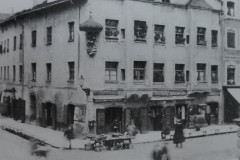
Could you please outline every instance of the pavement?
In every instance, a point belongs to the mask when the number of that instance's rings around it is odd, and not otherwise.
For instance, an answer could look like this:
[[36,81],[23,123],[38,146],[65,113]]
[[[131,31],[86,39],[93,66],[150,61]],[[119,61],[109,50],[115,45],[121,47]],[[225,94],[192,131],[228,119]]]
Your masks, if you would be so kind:
[[[45,128],[31,124],[23,123],[14,120],[10,118],[2,117],[0,117],[0,127],[3,129],[27,139],[29,139],[33,138],[41,141],[53,147],[58,148],[68,148],[69,144],[68,140],[65,138],[63,132],[50,129],[51,128]],[[184,129],[184,132],[185,138],[196,138],[208,136],[218,135],[232,133],[236,132],[239,127],[237,125],[233,124],[227,124],[223,125],[212,125],[201,128],[199,132],[194,129]],[[132,139],[132,143],[135,144],[148,143],[160,141],[164,141],[161,137],[161,131],[149,131],[148,133],[142,134],[138,134]],[[72,149],[81,149],[81,150],[85,149],[85,144],[92,142],[91,141],[91,140],[87,138],[83,139],[76,139],[72,140]],[[169,135],[167,135],[165,140],[170,141],[168,140],[172,140],[175,131],[171,131]]]

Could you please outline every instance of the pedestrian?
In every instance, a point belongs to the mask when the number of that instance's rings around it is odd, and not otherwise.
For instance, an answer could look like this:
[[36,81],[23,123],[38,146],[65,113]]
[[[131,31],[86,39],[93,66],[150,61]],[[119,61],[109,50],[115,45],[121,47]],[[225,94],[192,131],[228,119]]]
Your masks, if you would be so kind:
[[69,149],[71,149],[71,140],[75,138],[74,137],[73,127],[71,124],[66,131],[65,129],[64,135],[67,139],[69,142]]
[[170,160],[170,158],[167,147],[164,145],[162,148],[160,145],[156,145],[154,148],[151,157],[152,155],[152,160]]
[[167,137],[165,136],[170,134],[170,127],[165,125],[164,125],[163,129],[161,133],[162,140],[163,139],[164,139]]
[[182,149],[182,144],[185,140],[183,129],[183,126],[181,122],[178,122],[175,126],[175,132],[173,138],[173,143],[177,145],[176,146],[177,148],[179,143]]

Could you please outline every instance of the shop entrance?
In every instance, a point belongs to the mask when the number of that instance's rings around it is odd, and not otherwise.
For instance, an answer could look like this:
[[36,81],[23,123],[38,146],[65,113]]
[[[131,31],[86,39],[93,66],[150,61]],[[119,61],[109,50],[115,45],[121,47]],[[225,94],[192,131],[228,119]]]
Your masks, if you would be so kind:
[[106,125],[106,132],[113,132],[115,131],[120,132],[123,130],[121,129],[122,123],[122,107],[112,107],[105,109],[105,113]]
[[30,97],[30,113],[31,111],[30,116],[30,121],[32,121],[36,120],[36,96],[32,94]]
[[56,105],[50,102],[46,102],[48,103],[43,103],[42,106],[42,126],[45,127],[50,127],[54,129],[56,129]]
[[177,104],[175,105],[176,111],[175,115],[177,119],[182,121],[183,125],[185,126],[187,122],[187,106],[189,105],[185,104]]
[[151,108],[150,106],[151,114],[152,122],[152,126],[154,131],[159,131],[163,129],[163,107],[161,106],[152,106]]
[[75,106],[71,104],[70,103],[67,107],[67,124],[68,126],[72,124],[74,124],[74,118]]
[[209,123],[213,124],[217,124],[218,122],[218,118],[219,104],[216,102],[208,102],[210,103],[206,103],[210,106],[210,120],[211,122]]

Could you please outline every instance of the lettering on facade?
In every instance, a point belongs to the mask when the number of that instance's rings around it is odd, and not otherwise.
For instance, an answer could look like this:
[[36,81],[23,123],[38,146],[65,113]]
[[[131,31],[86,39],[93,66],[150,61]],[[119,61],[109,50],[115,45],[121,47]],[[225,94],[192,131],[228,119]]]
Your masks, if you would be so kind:
[[159,96],[163,97],[168,96],[183,96],[187,95],[187,91],[186,90],[182,90],[180,91],[157,91],[153,92],[153,96]]
[[102,90],[104,91],[95,91],[94,90],[93,95],[97,96],[98,95],[118,95],[118,91],[106,90]]

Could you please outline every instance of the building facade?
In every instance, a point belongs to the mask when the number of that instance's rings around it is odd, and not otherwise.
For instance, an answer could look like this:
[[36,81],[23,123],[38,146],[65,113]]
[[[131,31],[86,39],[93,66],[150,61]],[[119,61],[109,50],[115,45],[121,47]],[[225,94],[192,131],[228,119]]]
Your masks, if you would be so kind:
[[221,3],[216,0],[204,0],[138,1],[128,0],[124,1],[108,0],[98,0],[78,1],[60,0],[38,5],[29,10],[21,12],[1,22],[1,40],[2,52],[0,60],[1,68],[1,83],[2,101],[9,102],[9,115],[14,115],[14,106],[15,100],[22,102],[16,104],[23,104],[23,109],[28,121],[35,121],[43,126],[51,126],[58,129],[63,128],[70,124],[77,125],[81,133],[85,132],[102,134],[113,131],[113,126],[117,125],[119,131],[123,132],[129,123],[134,122],[141,132],[152,130],[161,130],[166,126],[172,127],[174,123],[174,116],[184,120],[188,124],[189,106],[208,104],[210,112],[217,121],[223,122],[221,66],[222,66],[222,56]]

